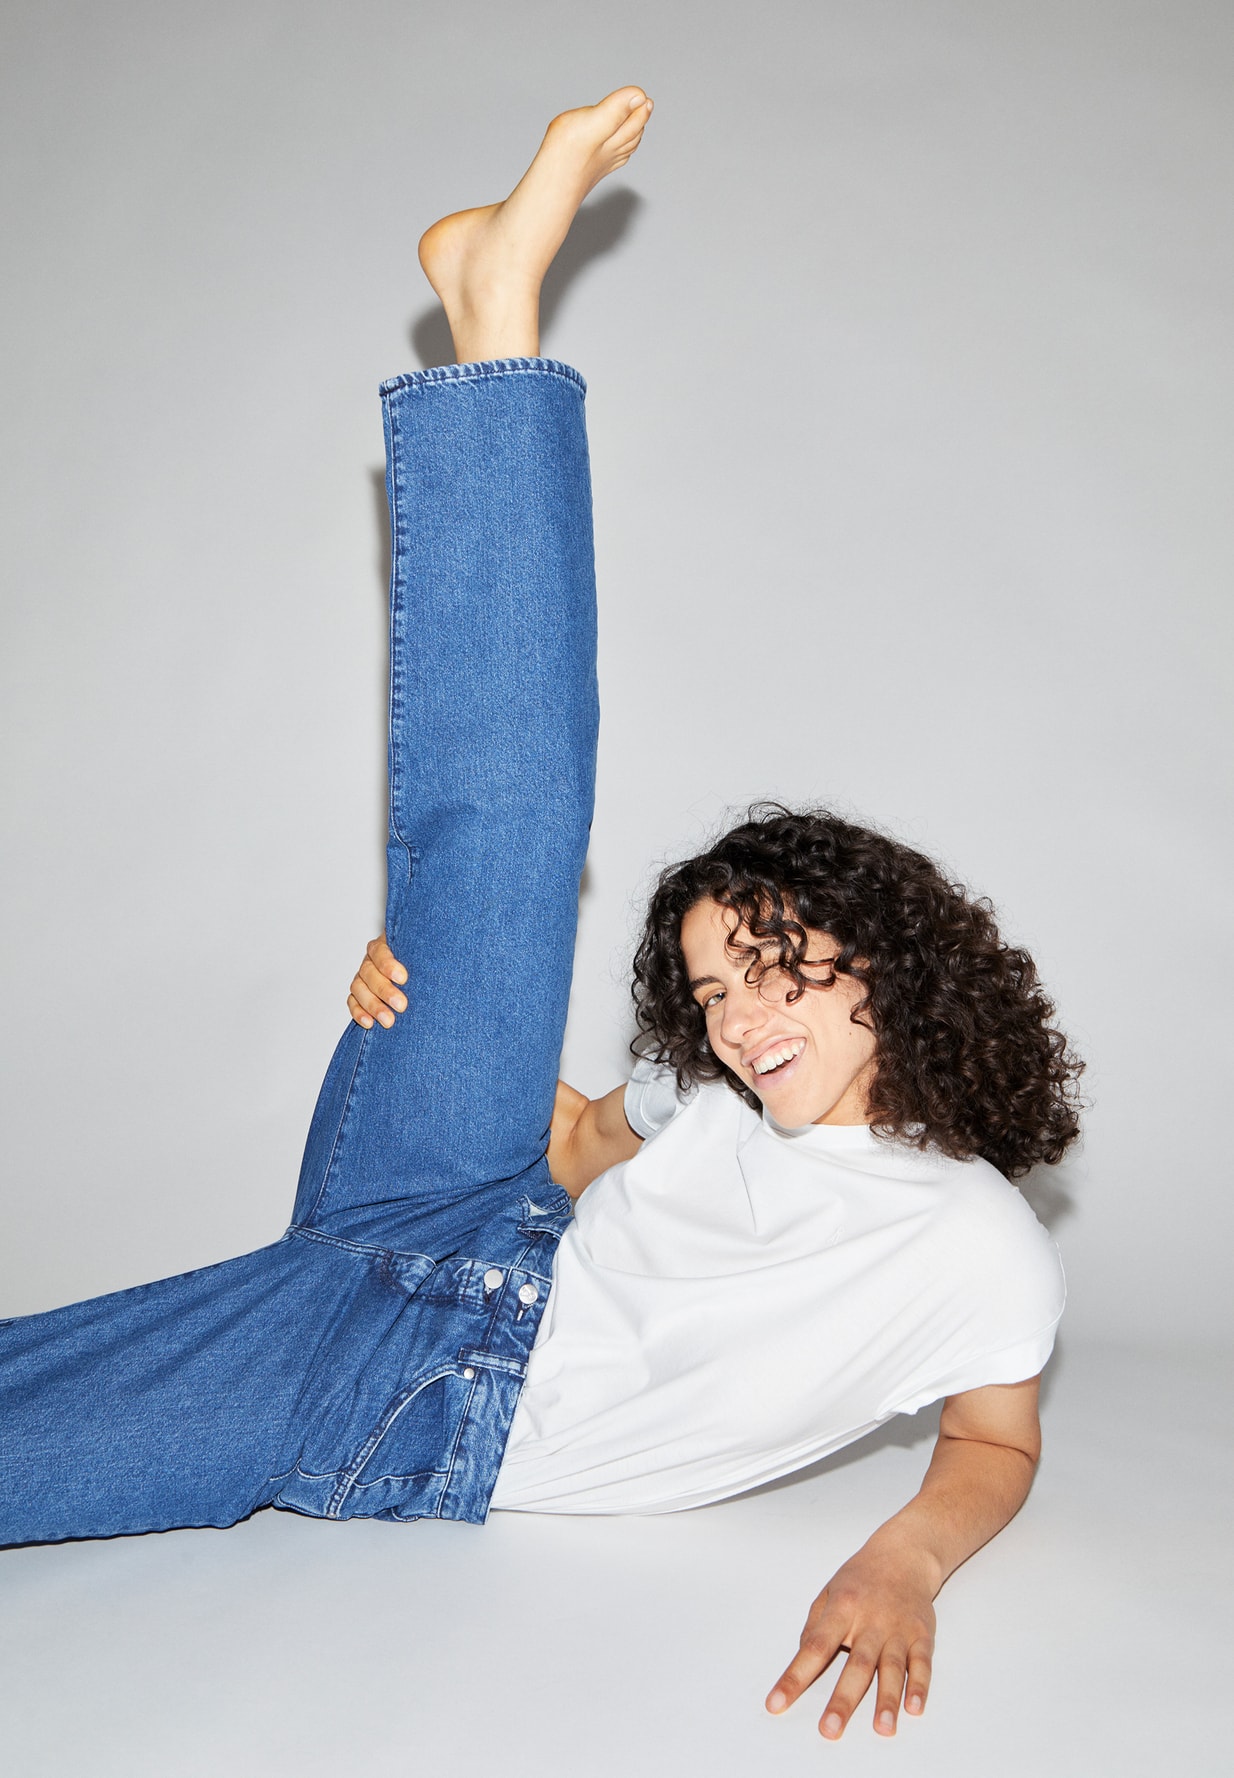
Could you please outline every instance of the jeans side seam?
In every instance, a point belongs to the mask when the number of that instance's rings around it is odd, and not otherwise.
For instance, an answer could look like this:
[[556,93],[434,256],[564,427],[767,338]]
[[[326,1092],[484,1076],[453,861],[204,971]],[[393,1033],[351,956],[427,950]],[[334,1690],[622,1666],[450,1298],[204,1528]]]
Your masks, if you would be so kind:
[[410,850],[399,828],[397,814],[401,785],[401,767],[395,741],[396,728],[402,719],[404,689],[401,652],[397,645],[397,627],[406,617],[397,543],[400,532],[400,516],[398,490],[398,447],[397,430],[390,423],[387,409],[386,422],[388,463],[387,486],[391,533],[391,570],[389,636],[390,686],[388,729],[388,830],[392,840],[405,848],[410,864]]
[[329,1157],[322,1171],[321,1185],[313,1204],[306,1213],[309,1217],[316,1215],[327,1192],[330,1178],[349,1117],[352,1097],[371,1033],[365,1030],[362,1035],[344,1098],[343,1107],[331,1145]]

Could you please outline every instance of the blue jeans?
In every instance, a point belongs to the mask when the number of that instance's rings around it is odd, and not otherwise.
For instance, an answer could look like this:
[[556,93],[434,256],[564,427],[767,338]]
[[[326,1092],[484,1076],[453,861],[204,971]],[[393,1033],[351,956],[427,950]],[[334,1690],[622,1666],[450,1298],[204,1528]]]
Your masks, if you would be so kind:
[[324,1517],[484,1519],[570,1207],[544,1160],[570,981],[579,882],[592,809],[597,718],[594,579],[582,378],[550,360],[511,360],[403,375],[382,386],[393,541],[387,933],[409,972],[409,1009],[391,1030],[349,1027],[332,1059],[312,1120],[290,1229],[279,1242],[238,1259],[0,1326],[0,1543],[107,1535],[189,1525],[228,1525],[269,1503]]

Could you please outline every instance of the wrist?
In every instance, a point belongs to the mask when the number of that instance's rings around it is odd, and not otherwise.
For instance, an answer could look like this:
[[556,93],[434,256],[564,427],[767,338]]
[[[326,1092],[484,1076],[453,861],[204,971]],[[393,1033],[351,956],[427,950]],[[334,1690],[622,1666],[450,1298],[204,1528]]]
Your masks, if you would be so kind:
[[881,1560],[892,1562],[898,1571],[914,1577],[933,1601],[950,1573],[941,1555],[930,1538],[928,1524],[919,1521],[911,1505],[878,1529],[867,1542],[864,1549]]

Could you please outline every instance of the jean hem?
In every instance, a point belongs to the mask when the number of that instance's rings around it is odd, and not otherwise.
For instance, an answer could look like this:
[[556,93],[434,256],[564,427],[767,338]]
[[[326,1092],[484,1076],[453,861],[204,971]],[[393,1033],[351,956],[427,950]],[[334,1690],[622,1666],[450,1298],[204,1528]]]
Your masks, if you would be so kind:
[[564,362],[541,357],[533,358],[521,357],[436,366],[401,374],[385,380],[379,385],[379,395],[383,397],[404,389],[409,390],[440,383],[465,383],[515,375],[546,375],[558,377],[576,386],[582,394],[586,394],[586,382],[580,372]]

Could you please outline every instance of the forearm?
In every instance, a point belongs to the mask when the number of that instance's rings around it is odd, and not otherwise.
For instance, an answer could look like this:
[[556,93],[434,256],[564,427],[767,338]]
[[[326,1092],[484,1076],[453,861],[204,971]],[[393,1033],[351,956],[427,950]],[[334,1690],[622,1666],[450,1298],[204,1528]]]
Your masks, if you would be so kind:
[[867,1546],[893,1552],[922,1571],[934,1597],[950,1574],[1009,1523],[1025,1501],[1035,1472],[1036,1457],[1023,1449],[940,1434],[919,1494],[874,1533]]
[[850,1651],[820,1724],[823,1734],[837,1738],[877,1674],[876,1724],[881,1733],[893,1734],[902,1697],[913,1714],[924,1709],[929,1686],[936,1618],[933,1601],[950,1573],[1008,1523],[1026,1499],[1041,1449],[1037,1405],[1039,1378],[1020,1383],[980,1387],[945,1400],[938,1441],[920,1491],[908,1505],[886,1522],[832,1578],[814,1602],[795,1657],[767,1699],[773,1713],[790,1705],[845,1647]]
[[588,1184],[613,1165],[633,1156],[642,1141],[631,1129],[624,1116],[624,1087],[593,1101],[564,1082],[559,1082],[547,1158],[552,1178],[573,1197],[578,1197]]

